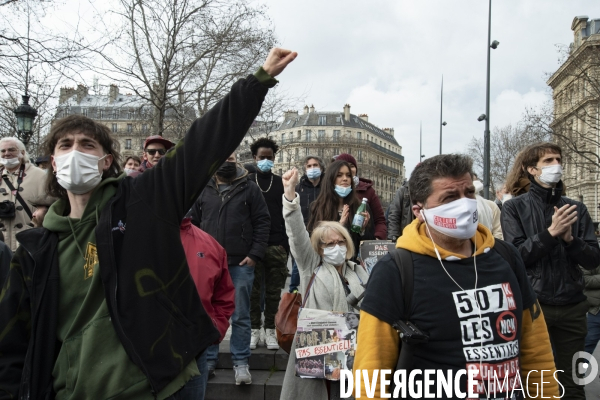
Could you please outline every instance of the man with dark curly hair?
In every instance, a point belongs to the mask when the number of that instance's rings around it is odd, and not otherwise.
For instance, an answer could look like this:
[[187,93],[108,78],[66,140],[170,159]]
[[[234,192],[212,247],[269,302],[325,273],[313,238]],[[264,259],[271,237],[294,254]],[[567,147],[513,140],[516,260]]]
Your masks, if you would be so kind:
[[289,251],[288,238],[285,231],[281,201],[284,191],[282,178],[271,171],[275,155],[280,147],[272,140],[267,138],[260,138],[251,145],[251,151],[257,167],[257,172],[248,176],[259,186],[267,205],[271,218],[271,226],[267,249],[262,260],[258,261],[255,268],[255,275],[251,299],[251,306],[250,310],[252,330],[250,348],[255,349],[260,339],[261,321],[261,295],[264,287],[265,299],[264,313],[265,343],[267,348],[275,350],[279,348],[276,337],[274,320],[279,304],[282,289],[288,276],[287,263]]

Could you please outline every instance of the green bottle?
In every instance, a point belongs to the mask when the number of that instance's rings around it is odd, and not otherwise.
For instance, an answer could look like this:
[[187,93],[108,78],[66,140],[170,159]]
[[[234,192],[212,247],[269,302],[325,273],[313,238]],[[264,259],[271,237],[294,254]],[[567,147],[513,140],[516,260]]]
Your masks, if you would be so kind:
[[351,231],[360,234],[362,231],[365,217],[360,213],[366,212],[366,206],[368,199],[363,197],[362,202],[357,211],[353,219],[351,227]]

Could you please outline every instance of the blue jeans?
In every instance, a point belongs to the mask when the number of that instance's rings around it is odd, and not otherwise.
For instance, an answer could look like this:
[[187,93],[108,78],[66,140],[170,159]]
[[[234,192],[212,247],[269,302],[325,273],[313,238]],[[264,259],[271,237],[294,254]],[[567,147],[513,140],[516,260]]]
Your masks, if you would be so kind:
[[[247,365],[251,354],[250,346],[251,334],[250,305],[250,300],[254,277],[254,268],[249,266],[229,265],[229,271],[235,290],[235,310],[231,318],[232,332],[230,340],[230,348],[232,359],[234,365]],[[217,364],[219,347],[218,345],[212,345],[207,350],[207,363],[214,368]]]
[[201,376],[196,376],[186,383],[186,384],[180,391],[175,394],[179,399],[186,400],[204,400],[208,377],[207,362],[207,349],[197,358],[197,365]]
[[594,315],[590,313],[587,314],[587,320],[588,332],[585,341],[585,351],[590,354],[593,354],[595,349],[597,345],[600,340],[600,311],[598,314]]
[[291,293],[298,289],[298,287],[300,284],[300,278],[298,269],[297,264],[294,258],[292,258],[292,266],[291,279],[289,288],[289,292]]

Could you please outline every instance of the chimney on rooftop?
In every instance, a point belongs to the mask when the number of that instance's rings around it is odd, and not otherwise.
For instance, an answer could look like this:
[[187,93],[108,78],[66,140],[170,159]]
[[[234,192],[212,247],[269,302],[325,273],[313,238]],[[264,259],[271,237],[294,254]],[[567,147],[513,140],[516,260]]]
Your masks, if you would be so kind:
[[344,109],[344,120],[346,121],[350,121],[350,106],[349,104],[345,104]]
[[304,114],[308,114],[309,110],[308,106],[306,104],[303,109],[304,113]]
[[109,88],[109,104],[110,104],[114,103],[117,98],[119,94],[119,89],[117,85],[113,84],[111,84]]
[[298,116],[298,111],[296,110],[288,110],[284,112],[284,120],[293,119],[297,118]]
[[310,113],[316,112],[315,111],[314,105],[311,105],[310,109]]
[[88,95],[88,87],[82,84],[78,84],[76,91],[77,95],[77,102],[78,104],[81,103],[82,99]]
[[59,103],[59,104],[63,104],[76,93],[76,89],[72,88],[64,87],[66,88],[60,88]]
[[359,117],[360,118],[365,121],[368,122],[368,114],[360,114]]

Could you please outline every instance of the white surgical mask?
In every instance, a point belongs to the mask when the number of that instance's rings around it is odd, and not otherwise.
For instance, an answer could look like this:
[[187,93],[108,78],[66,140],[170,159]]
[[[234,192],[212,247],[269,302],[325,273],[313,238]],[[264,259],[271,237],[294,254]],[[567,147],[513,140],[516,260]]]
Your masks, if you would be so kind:
[[4,165],[7,169],[11,169],[16,167],[17,166],[21,163],[21,161],[20,157],[16,157],[14,158],[6,159],[4,158],[0,158],[0,163]]
[[513,197],[512,194],[503,194],[502,199],[502,203],[503,203],[509,200]]
[[124,172],[128,175],[129,175],[137,170],[134,169],[126,168],[125,169],[124,167]]
[[353,180],[355,187],[358,186],[358,185],[360,181],[359,182],[359,177],[355,175],[353,178]]
[[478,180],[474,181],[473,180],[473,184],[475,188],[475,192],[478,194],[483,190],[484,186],[482,182]]
[[554,165],[541,167],[542,174],[538,177],[541,182],[547,185],[555,185],[561,180],[563,173],[562,167],[559,163]]
[[56,174],[58,183],[65,189],[75,194],[82,194],[87,193],[94,189],[102,180],[102,174],[100,170],[99,162],[107,156],[101,158],[93,155],[80,152],[74,149],[70,152],[63,155],[54,157],[57,169]]
[[478,225],[477,200],[465,197],[436,207],[431,209],[422,209],[421,212],[428,226],[437,231],[448,236],[459,239],[469,239],[474,236]]
[[343,264],[346,258],[346,254],[347,250],[346,246],[337,245],[332,248],[326,248],[322,251],[324,252],[323,257],[323,261],[334,266]]

